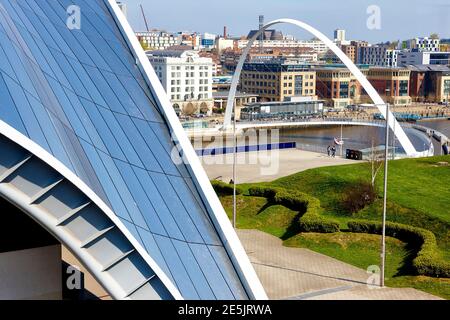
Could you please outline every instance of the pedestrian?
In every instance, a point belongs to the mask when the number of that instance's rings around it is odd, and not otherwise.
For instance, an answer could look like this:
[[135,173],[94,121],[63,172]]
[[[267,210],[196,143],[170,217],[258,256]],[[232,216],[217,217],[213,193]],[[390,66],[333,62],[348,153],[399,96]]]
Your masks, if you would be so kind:
[[334,145],[331,150],[332,154],[332,157],[335,158],[336,154],[336,148]]
[[330,157],[331,153],[331,147],[332,146],[328,145],[327,150],[328,157]]

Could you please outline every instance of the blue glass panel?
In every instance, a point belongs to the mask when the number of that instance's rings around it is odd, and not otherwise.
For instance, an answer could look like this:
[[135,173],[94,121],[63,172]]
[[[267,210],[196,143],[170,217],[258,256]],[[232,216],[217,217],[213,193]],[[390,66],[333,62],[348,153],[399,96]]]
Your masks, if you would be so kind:
[[136,128],[134,124],[131,120],[129,116],[119,114],[115,114],[116,119],[122,128],[129,140],[128,140],[133,146],[139,157],[144,165],[144,167],[150,170],[158,172],[163,172],[161,167],[156,160],[153,154],[142,137],[142,136]]
[[112,155],[112,157],[126,161],[126,159],[119,145],[115,139],[112,133],[107,124],[104,120],[96,106],[92,105],[85,109],[89,116],[92,122],[95,126],[104,143],[108,150],[108,153]]
[[190,209],[188,213],[192,212],[190,215],[191,219],[199,232],[206,243],[211,244],[220,245],[220,241],[212,224],[210,220],[206,215],[206,213],[197,200],[192,194],[192,192],[187,185],[183,178],[179,177],[172,176],[168,176],[173,188],[177,194],[179,198],[185,207]]
[[193,283],[196,288],[201,300],[212,300],[216,298],[209,284],[206,279],[204,274],[202,270],[199,266],[199,262],[195,259],[188,244],[184,242],[174,240],[172,242],[174,245],[180,258],[184,265]]
[[200,243],[204,243],[204,241],[192,220],[186,210],[167,177],[165,175],[156,173],[150,173],[151,176],[160,193],[160,194],[164,195],[164,199],[167,206],[172,214],[174,218],[177,222],[183,234],[187,241],[192,242]]
[[239,279],[236,275],[236,271],[232,265],[227,262],[230,258],[223,247],[219,246],[209,246],[209,249],[218,267],[225,279],[229,287],[232,291],[236,299],[249,299]]
[[47,142],[43,134],[39,124],[30,106],[23,89],[16,83],[7,76],[4,81],[9,91],[13,93],[12,98],[23,122],[28,132],[30,138],[35,141],[40,145],[47,146]]
[[162,197],[151,178],[150,177],[148,172],[142,169],[135,167],[132,169],[135,171],[136,175],[144,189],[151,203],[164,227],[168,233],[169,237],[184,240],[184,238],[177,223],[169,210]]
[[166,262],[164,257],[161,252],[156,242],[152,233],[139,227],[136,227],[144,244],[146,250],[151,253],[151,257],[158,265],[162,270],[169,278],[174,284],[175,281]]
[[207,247],[203,245],[193,244],[189,245],[192,250],[197,261],[201,261],[202,265],[204,266],[203,271],[207,280],[213,291],[218,299],[222,300],[226,300],[235,299],[234,295],[230,290],[227,284],[210,253]]
[[167,238],[156,235],[154,237],[157,244],[166,260],[166,264],[167,263],[175,280],[175,284],[184,295],[185,299],[194,300],[200,298],[197,291],[193,284],[193,280],[189,276],[182,261],[181,261],[173,244],[171,240]]
[[146,247],[145,246],[141,238],[136,226],[132,223],[131,222],[124,219],[120,218],[121,222],[125,225],[126,228],[132,235],[141,245],[142,247]]
[[24,126],[17,109],[15,106],[14,102],[11,97],[10,93],[7,87],[2,74],[0,74],[0,119],[12,126],[23,134],[27,135],[27,132]]

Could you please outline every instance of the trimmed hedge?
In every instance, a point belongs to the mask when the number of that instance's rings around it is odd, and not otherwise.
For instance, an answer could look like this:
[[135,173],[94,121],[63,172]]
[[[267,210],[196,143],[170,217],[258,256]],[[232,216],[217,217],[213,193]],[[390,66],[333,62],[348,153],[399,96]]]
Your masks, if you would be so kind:
[[[438,249],[435,236],[432,232],[424,229],[397,223],[387,222],[386,225],[386,235],[393,237],[417,246],[418,250],[416,258],[413,261],[413,266],[417,274],[434,277],[450,277],[450,263],[449,263],[441,258]],[[348,222],[349,229],[353,232],[361,233],[382,234],[382,223],[364,220],[356,220]]]
[[326,219],[320,216],[320,202],[318,199],[304,193],[298,192],[290,192],[281,188],[263,187],[253,187],[249,189],[249,193],[251,196],[264,197],[276,204],[282,205],[294,211],[299,211],[302,215],[299,219],[299,226],[301,231],[306,232],[333,233],[340,230],[338,221],[330,219]]
[[[211,183],[216,193],[220,195],[233,195],[233,185],[217,180],[212,180]],[[240,187],[236,186],[236,193],[237,195],[242,194],[242,190]]]

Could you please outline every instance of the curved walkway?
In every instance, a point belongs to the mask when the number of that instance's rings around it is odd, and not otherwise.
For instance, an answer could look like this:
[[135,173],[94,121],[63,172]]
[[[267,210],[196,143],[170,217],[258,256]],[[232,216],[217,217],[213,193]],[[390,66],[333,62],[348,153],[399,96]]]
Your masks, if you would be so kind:
[[324,255],[302,248],[295,248],[283,247],[281,239],[257,230],[237,230],[238,235],[270,299],[301,299],[338,300],[437,300],[441,298],[412,288],[404,288],[398,289],[394,288],[372,289],[365,284],[368,276],[366,271]]

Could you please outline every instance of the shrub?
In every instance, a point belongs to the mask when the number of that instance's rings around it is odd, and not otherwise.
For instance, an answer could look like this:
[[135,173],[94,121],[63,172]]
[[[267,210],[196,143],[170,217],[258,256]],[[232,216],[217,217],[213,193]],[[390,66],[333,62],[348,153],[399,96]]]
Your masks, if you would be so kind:
[[[440,256],[436,241],[435,235],[430,231],[420,228],[397,223],[387,222],[386,225],[386,235],[391,236],[414,245],[417,249],[417,254],[413,262],[413,266],[417,274],[435,277],[450,277],[450,263],[443,260]],[[352,232],[378,234],[382,234],[382,223],[363,220],[355,220],[348,223],[349,228]]]
[[359,182],[347,190],[345,194],[344,198],[342,202],[342,206],[347,212],[354,213],[358,212],[363,209],[368,205],[372,204],[377,198],[377,193],[373,185],[369,183],[365,182]]
[[[215,191],[218,195],[233,195],[233,185],[217,180],[212,180],[211,183]],[[242,190],[240,187],[236,186],[236,194],[242,194]]]
[[249,189],[249,195],[254,196],[265,197],[274,203],[282,205],[290,209],[301,213],[298,223],[301,231],[306,232],[310,232],[331,233],[340,231],[339,223],[333,220],[324,218],[320,216],[320,201],[316,198],[300,192],[290,192],[284,189],[268,187],[253,187]]

